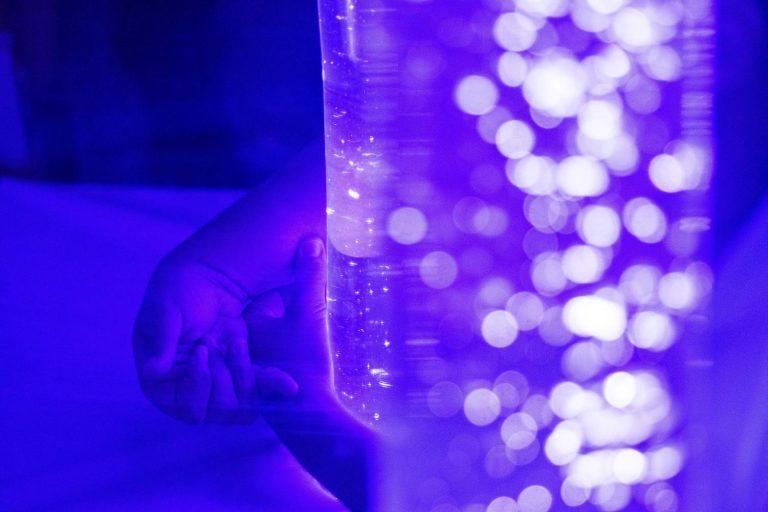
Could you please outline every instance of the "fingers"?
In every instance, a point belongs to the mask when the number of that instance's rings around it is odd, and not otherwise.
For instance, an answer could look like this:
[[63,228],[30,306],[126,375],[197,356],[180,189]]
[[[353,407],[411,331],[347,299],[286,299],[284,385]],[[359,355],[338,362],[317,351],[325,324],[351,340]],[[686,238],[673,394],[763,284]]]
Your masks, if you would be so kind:
[[256,368],[256,379],[259,395],[264,398],[289,398],[293,397],[298,393],[299,387],[298,383],[287,373],[277,368],[271,367],[263,369]]
[[241,404],[245,404],[249,402],[255,386],[254,370],[250,360],[247,337],[243,336],[235,336],[228,340],[227,345],[229,348],[227,363],[230,369],[235,392],[238,400]]
[[[258,346],[253,346],[252,351],[260,361],[267,361],[289,367],[291,362],[286,360],[283,348],[275,344],[284,330],[285,304],[283,297],[284,290],[273,290],[257,297],[251,302],[244,312],[243,316],[248,326],[250,336]],[[291,375],[286,372],[275,367],[262,368],[253,364],[256,390],[259,398],[270,399],[291,398],[298,393],[299,385]]]
[[285,314],[285,302],[280,292],[276,290],[271,290],[253,299],[244,310],[242,316],[246,323],[249,332],[266,332],[276,329]]
[[206,419],[212,422],[227,422],[234,414],[238,409],[239,404],[232,377],[223,353],[217,348],[209,349],[209,366],[211,378],[211,390],[208,402],[208,413]]
[[301,320],[306,321],[315,326],[325,323],[326,303],[326,276],[325,251],[322,241],[317,238],[308,238],[302,241],[297,252],[294,265],[294,275],[295,279],[293,300],[291,305],[293,311]]
[[285,313],[285,305],[281,293],[277,290],[271,290],[258,296],[251,301],[246,308],[243,315],[246,320],[255,321],[259,321],[262,319],[278,319],[283,317]]
[[204,344],[196,345],[189,360],[187,371],[177,384],[175,407],[180,418],[192,423],[200,423],[206,419],[209,399],[212,385],[211,372],[209,368],[209,350]]
[[165,378],[171,371],[174,366],[178,341],[181,335],[182,325],[181,314],[171,301],[151,296],[151,290],[143,303],[134,326],[133,346],[137,369],[142,379],[153,380]]

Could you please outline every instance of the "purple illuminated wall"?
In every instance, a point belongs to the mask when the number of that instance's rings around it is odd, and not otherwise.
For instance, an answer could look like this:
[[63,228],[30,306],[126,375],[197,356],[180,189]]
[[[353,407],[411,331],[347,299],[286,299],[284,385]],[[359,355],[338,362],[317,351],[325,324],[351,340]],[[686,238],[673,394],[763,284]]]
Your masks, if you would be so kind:
[[340,398],[362,419],[374,425],[386,439],[381,469],[376,475],[384,510],[444,512],[545,512],[549,510],[703,510],[686,480],[700,480],[695,465],[697,446],[689,432],[699,419],[693,385],[706,381],[706,307],[713,282],[704,244],[710,227],[708,190],[713,168],[710,138],[712,25],[709,1],[701,0],[505,0],[478,2],[320,0],[325,92],[330,262],[330,317]]

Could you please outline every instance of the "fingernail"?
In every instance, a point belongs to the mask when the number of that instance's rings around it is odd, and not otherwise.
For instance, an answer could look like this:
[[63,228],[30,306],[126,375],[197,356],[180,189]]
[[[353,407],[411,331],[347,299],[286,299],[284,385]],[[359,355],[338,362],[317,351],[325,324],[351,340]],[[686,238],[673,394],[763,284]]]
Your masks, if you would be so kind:
[[308,258],[316,258],[320,256],[323,248],[322,242],[316,238],[312,238],[304,241],[301,245],[300,252],[301,256]]

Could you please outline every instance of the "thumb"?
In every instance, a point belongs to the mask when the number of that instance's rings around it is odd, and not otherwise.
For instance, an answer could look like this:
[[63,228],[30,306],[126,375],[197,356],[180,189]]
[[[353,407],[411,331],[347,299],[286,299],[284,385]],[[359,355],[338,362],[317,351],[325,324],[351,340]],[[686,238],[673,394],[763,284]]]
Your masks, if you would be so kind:
[[294,269],[294,287],[292,305],[294,312],[300,320],[313,324],[325,322],[326,306],[326,255],[323,243],[319,238],[313,237],[302,240],[295,256]]

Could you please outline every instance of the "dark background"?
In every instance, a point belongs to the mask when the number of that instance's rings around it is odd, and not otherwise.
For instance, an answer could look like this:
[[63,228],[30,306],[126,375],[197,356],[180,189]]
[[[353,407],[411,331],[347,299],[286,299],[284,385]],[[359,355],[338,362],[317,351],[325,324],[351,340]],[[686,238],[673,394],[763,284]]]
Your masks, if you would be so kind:
[[[0,28],[13,34],[16,81],[20,96],[29,156],[28,165],[3,172],[28,178],[67,182],[94,182],[211,188],[252,186],[277,169],[322,133],[322,99],[316,9],[314,1],[204,0],[0,0]],[[766,148],[768,109],[768,41],[764,27],[768,14],[768,0],[735,0],[719,2],[717,133],[719,161],[715,200],[719,245],[726,243],[768,188],[768,152]]]
[[322,101],[319,42],[315,4],[311,0],[291,1],[225,0],[1,0],[0,26],[13,34],[16,75],[31,160],[28,166],[14,171],[16,175],[67,182],[99,182],[208,187],[240,187],[252,185],[322,133]]

